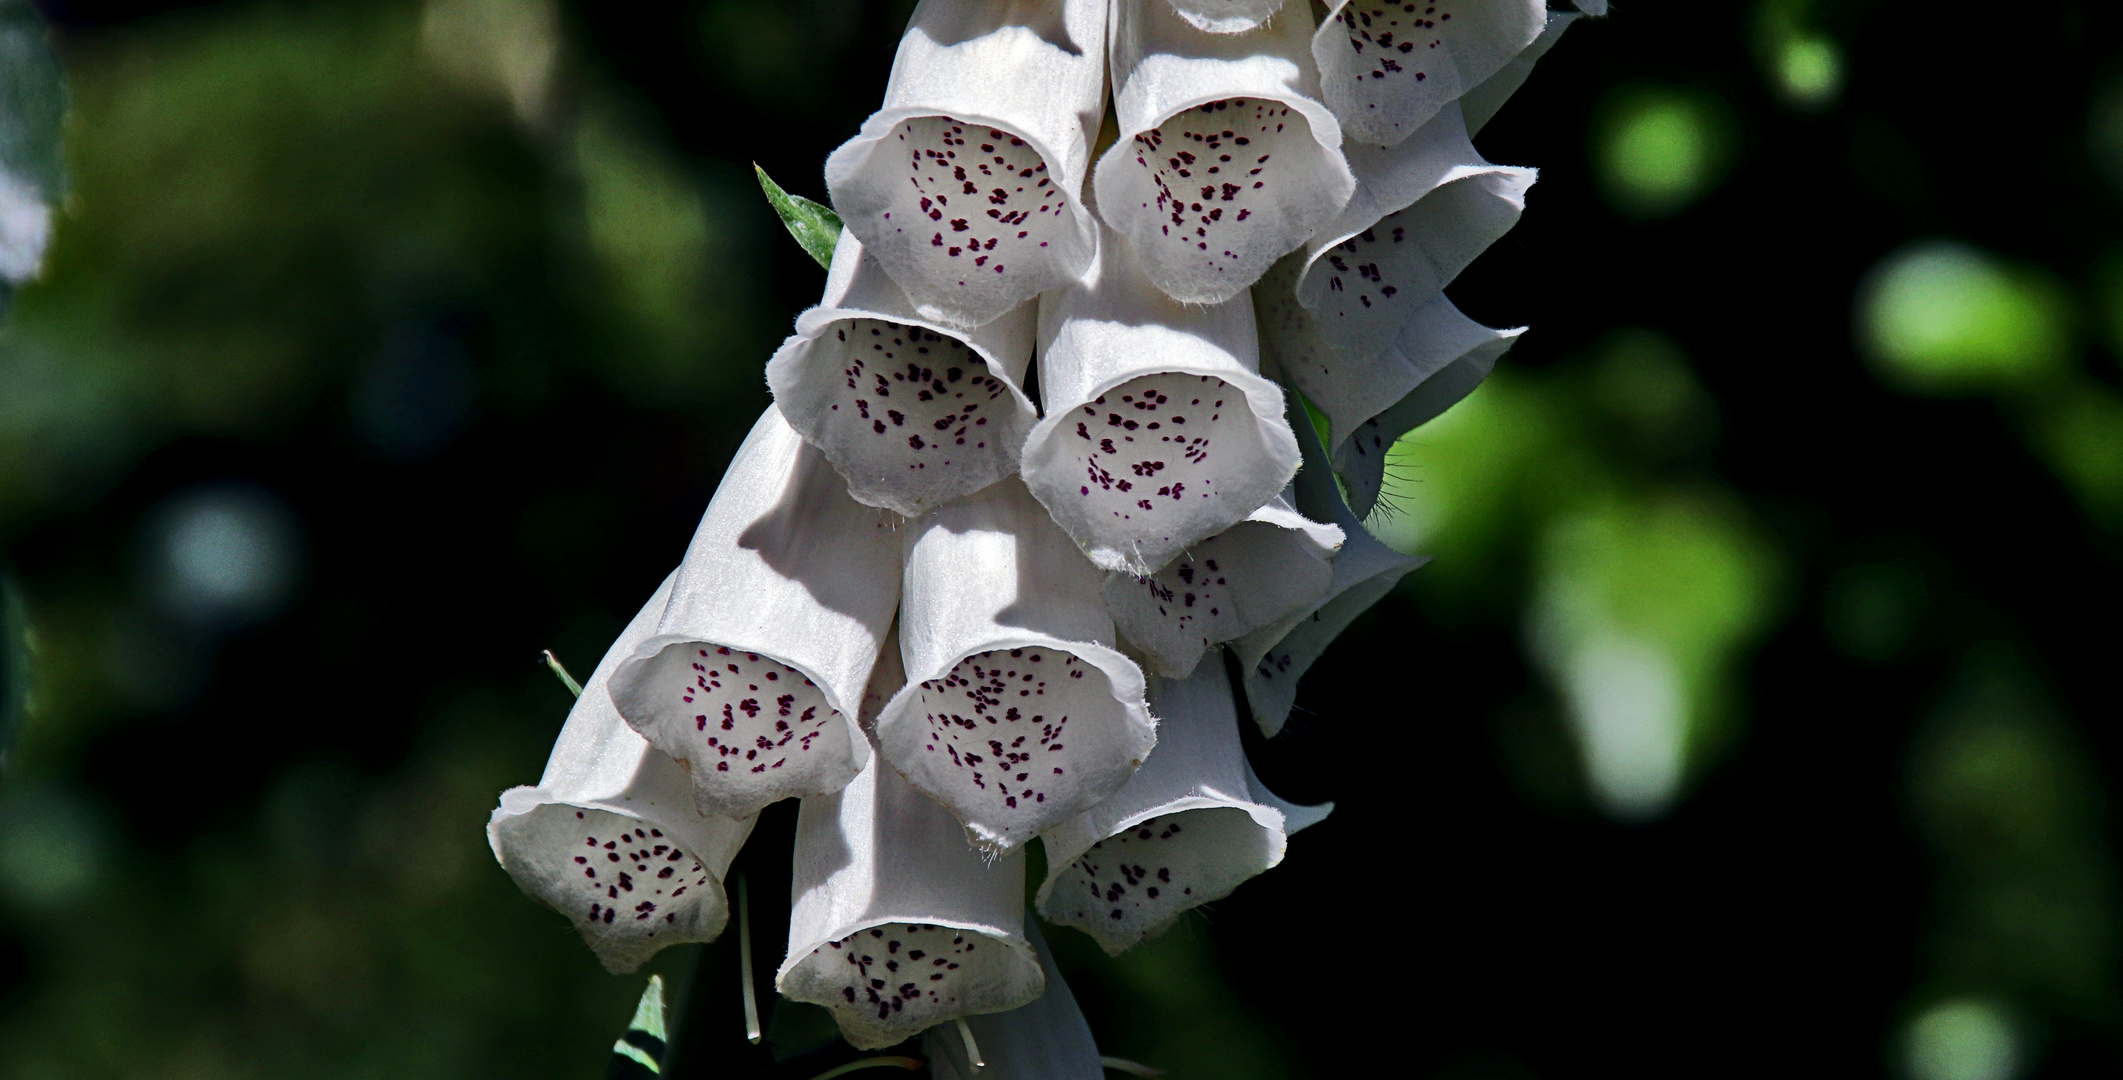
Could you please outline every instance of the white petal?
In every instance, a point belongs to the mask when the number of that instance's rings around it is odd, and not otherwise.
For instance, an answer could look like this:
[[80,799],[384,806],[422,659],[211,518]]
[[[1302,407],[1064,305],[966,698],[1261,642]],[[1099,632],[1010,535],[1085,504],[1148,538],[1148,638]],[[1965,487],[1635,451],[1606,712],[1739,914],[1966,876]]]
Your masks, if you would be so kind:
[[934,1080],[1103,1080],[1105,1074],[1095,1040],[1069,988],[1056,968],[1035,920],[1024,922],[1025,935],[1036,951],[1045,979],[1045,991],[1031,1003],[1009,1011],[968,1018],[968,1022],[985,1064],[976,1069],[968,1059],[964,1042],[953,1027],[938,1026],[923,1034],[922,1050]]
[[880,751],[909,781],[951,809],[976,844],[995,851],[1012,852],[1050,825],[1081,812],[1117,790],[1155,745],[1155,728],[1145,704],[1141,669],[1114,648],[1114,629],[1099,598],[1100,576],[1017,481],[1006,481],[913,522],[908,535],[899,644],[910,682],[884,709],[877,724]]
[[1456,105],[1442,112],[1416,136],[1392,148],[1352,147],[1349,156],[1360,183],[1347,209],[1308,243],[1306,262],[1295,286],[1298,299],[1321,320],[1322,332],[1340,350],[1369,356],[1385,350],[1398,336],[1413,312],[1430,302],[1463,269],[1518,222],[1537,172],[1531,169],[1493,165],[1483,160],[1469,142]]
[[1282,810],[1258,801],[1240,743],[1236,708],[1223,664],[1205,663],[1187,680],[1152,680],[1152,704],[1160,718],[1160,745],[1127,785],[1104,803],[1044,834],[1049,873],[1037,896],[1043,917],[1085,931],[1113,955],[1169,927],[1184,911],[1230,894],[1241,883],[1282,861],[1287,828]]
[[898,517],[852,501],[839,474],[770,407],[741,446],[695,535],[658,628],[614,674],[611,694],[620,711],[650,742],[688,767],[703,809],[729,816],[747,815],[780,798],[830,792],[851,780],[869,754],[854,717],[898,599]]
[[605,688],[614,668],[653,632],[673,586],[668,578],[595,668],[563,727],[539,785],[505,791],[487,827],[494,856],[527,894],[569,917],[605,966],[615,973],[631,972],[665,945],[715,940],[727,922],[728,908],[721,880],[755,822],[704,815],[697,809],[686,772],[630,728],[612,706]]
[[840,793],[804,798],[798,818],[789,950],[775,981],[782,995],[832,1010],[844,1037],[861,1050],[887,1047],[938,1023],[969,1015],[1013,1010],[1039,996],[1044,982],[1040,966],[1023,932],[1024,863],[1021,855],[992,860],[966,845],[963,832],[952,816],[875,759]]
[[1165,0],[1117,0],[1112,48],[1119,141],[1101,157],[1094,175],[1097,204],[1105,222],[1125,237],[1150,280],[1175,299],[1189,303],[1219,303],[1239,295],[1274,262],[1336,216],[1355,185],[1341,153],[1341,129],[1317,97],[1317,83],[1305,39],[1311,28],[1310,7],[1292,2],[1265,28],[1243,35],[1205,35],[1181,20]]
[[1254,30],[1274,16],[1283,5],[1283,0],[1169,0],[1176,12],[1191,25],[1209,33],[1234,34]]
[[1570,24],[1583,16],[1575,12],[1549,11],[1544,29],[1537,38],[1495,73],[1465,93],[1459,102],[1469,135],[1480,131],[1529,77],[1535,63],[1553,47]]
[[983,0],[926,0],[917,9],[896,56],[882,109],[828,159],[825,178],[838,214],[927,319],[971,326],[985,323],[1085,270],[1094,255],[1093,221],[1082,201],[1082,187],[1104,105],[1105,10],[1103,0],[1053,0],[1005,5]]
[[1258,374],[1258,337],[1248,296],[1209,308],[1176,304],[1151,287],[1117,244],[1106,244],[1094,275],[1042,298],[1040,383],[1047,413],[1026,441],[1022,458],[1026,483],[1062,527],[1102,569],[1150,574],[1194,544],[1239,522],[1283,490],[1297,463],[1296,443],[1285,421],[1281,388]]
[[1224,532],[1193,545],[1169,566],[1148,577],[1109,571],[1104,588],[1105,602],[1124,640],[1144,657],[1153,673],[1179,679],[1190,675],[1208,650],[1277,621],[1320,597],[1332,582],[1331,561],[1343,542],[1341,529],[1306,519],[1280,496]]
[[1294,702],[1297,682],[1344,628],[1385,594],[1408,572],[1430,560],[1402,555],[1372,537],[1344,504],[1309,422],[1298,435],[1306,460],[1296,484],[1299,508],[1309,516],[1333,520],[1347,536],[1335,560],[1333,582],[1324,597],[1291,617],[1241,639],[1232,646],[1239,659],[1250,709],[1264,733],[1271,737],[1281,730]]
[[1018,452],[1037,415],[1021,388],[1033,351],[1037,309],[1031,301],[974,330],[919,318],[903,293],[849,232],[842,233],[821,304],[798,317],[796,330],[767,365],[767,380],[786,419],[834,463],[857,501],[914,517],[950,499],[979,490],[1018,470]]
[[1588,15],[1596,17],[1606,16],[1608,9],[1608,0],[1574,0],[1575,6],[1582,12]]
[[1408,137],[1446,106],[1496,73],[1537,38],[1546,24],[1546,0],[1429,0],[1417,6],[1396,0],[1343,0],[1332,4],[1312,43],[1325,99],[1354,142],[1390,145]]
[[[1316,385],[1342,406],[1339,413],[1322,408],[1330,417],[1362,415],[1398,386],[1413,384],[1394,404],[1347,428],[1348,435],[1336,442],[1332,457],[1334,470],[1343,482],[1351,510],[1359,516],[1368,515],[1379,497],[1388,449],[1403,435],[1434,418],[1468,395],[1488,376],[1497,361],[1526,329],[1495,330],[1471,321],[1441,296],[1414,318],[1396,346],[1367,366],[1343,368],[1337,378],[1320,379],[1315,370],[1308,379],[1287,368],[1293,381],[1311,397],[1309,386]],[[1351,388],[1379,393],[1338,397],[1335,392]]]

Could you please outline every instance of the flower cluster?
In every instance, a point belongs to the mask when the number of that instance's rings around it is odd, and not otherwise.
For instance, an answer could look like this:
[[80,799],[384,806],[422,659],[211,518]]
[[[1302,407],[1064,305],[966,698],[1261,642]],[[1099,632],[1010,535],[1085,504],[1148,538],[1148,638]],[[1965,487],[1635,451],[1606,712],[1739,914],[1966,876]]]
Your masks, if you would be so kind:
[[1265,791],[1240,750],[1241,709],[1272,736],[1290,713],[1297,681],[1339,631],[1421,561],[1385,548],[1358,521],[1378,497],[1385,446],[1471,391],[1518,333],[1475,325],[1442,296],[1444,285],[1518,219],[1533,172],[1484,162],[1469,141],[1572,18],[1535,0],[1340,0],[1318,25],[1304,0],[923,0],[900,46],[882,107],[826,163],[827,186],[844,226],[822,298],[765,367],[774,399],[737,454],[683,559],[588,679],[539,785],[507,791],[488,828],[496,856],[527,892],[570,917],[608,968],[629,971],[665,944],[714,939],[728,920],[722,877],[764,805],[799,797],[792,921],[779,991],[832,1010],[851,1044],[875,1049],[974,1014],[1023,1015],[1038,1031],[991,1030],[993,1043],[1091,1047],[1051,1025],[1082,1027],[1025,920],[1025,845],[1040,837],[1050,870],[1036,889],[1039,914],[1120,952],[1281,861],[1289,834],[1325,816]]

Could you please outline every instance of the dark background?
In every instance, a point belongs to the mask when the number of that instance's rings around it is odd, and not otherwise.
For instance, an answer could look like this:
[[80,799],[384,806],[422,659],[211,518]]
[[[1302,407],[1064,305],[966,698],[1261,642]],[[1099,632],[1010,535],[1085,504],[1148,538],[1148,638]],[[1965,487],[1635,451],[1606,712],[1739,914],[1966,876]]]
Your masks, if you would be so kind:
[[[1292,727],[1253,758],[1283,795],[1338,804],[1277,869],[1118,961],[1066,930],[1049,931],[1105,1050],[1191,1077],[1717,1075],[2098,1076],[2123,1066],[2115,809],[2123,326],[2123,21],[2108,4],[1626,1],[1574,27],[1476,143],[1491,160],[1542,168],[1525,220],[1451,289],[1477,319],[1533,327],[1478,398],[1403,445],[1402,515],[1381,527],[1440,556],[1356,625],[1305,680]],[[877,103],[909,2],[114,4],[49,1],[72,84],[71,195],[42,281],[20,293],[0,334],[0,561],[27,611],[34,680],[21,747],[0,790],[0,1076],[595,1076],[641,985],[604,975],[561,920],[516,893],[479,833],[497,792],[535,778],[569,701],[534,659],[548,646],[582,672],[679,555],[736,441],[768,400],[759,368],[823,279],[751,187],[754,160],[794,192],[823,198],[820,164]],[[1653,810],[1621,815],[1593,789],[1538,629],[1542,599],[1574,574],[1599,578],[1688,666],[1692,706],[1682,785]],[[1866,283],[1943,251],[1981,274],[1933,297],[1948,345],[1897,349]],[[236,522],[257,555],[250,593],[200,597],[171,582],[169,556],[184,521]],[[692,1076],[739,1052],[711,955],[680,1064]],[[748,851],[766,964],[780,957],[773,879],[791,815],[773,813]],[[1828,88],[1782,75],[1802,45],[1837,58]],[[1631,533],[1667,505],[1702,527]],[[1617,523],[1588,547],[1556,539],[1583,520]],[[1696,573],[1739,582],[1722,602],[1691,586]],[[1461,510],[1426,521],[1430,489]]]

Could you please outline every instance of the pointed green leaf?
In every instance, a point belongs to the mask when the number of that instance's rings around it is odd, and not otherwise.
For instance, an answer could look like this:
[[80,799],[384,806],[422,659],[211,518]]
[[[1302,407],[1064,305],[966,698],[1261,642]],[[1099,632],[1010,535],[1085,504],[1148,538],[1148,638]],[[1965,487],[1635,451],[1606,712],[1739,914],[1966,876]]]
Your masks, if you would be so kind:
[[582,686],[563,665],[551,650],[545,650],[542,654],[543,663],[564,685],[574,697],[579,698],[582,693]]
[[792,236],[823,268],[829,266],[842,229],[842,222],[830,207],[806,198],[786,193],[755,163],[755,172],[769,203],[776,211]]
[[665,1022],[665,1003],[662,978],[653,974],[639,1002],[633,1019],[628,1029],[614,1045],[607,1073],[609,1080],[632,1080],[636,1078],[660,1075],[662,1062],[668,1043]]
[[66,93],[59,61],[43,20],[29,0],[0,0],[0,315],[15,288],[38,273],[50,235],[53,210],[65,186],[61,142]]

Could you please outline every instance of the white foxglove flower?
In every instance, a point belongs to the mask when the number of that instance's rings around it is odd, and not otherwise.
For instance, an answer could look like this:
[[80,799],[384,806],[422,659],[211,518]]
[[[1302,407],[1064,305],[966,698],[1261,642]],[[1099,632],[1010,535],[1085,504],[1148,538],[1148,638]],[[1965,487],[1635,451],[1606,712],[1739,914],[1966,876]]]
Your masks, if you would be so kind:
[[1176,12],[1189,23],[1209,33],[1232,34],[1253,30],[1273,17],[1283,5],[1284,0],[1169,0]]
[[1271,624],[1319,598],[1332,583],[1332,559],[1344,540],[1340,528],[1306,519],[1281,495],[1234,526],[1194,545],[1167,567],[1150,576],[1109,571],[1104,589],[1105,602],[1125,642],[1141,655],[1147,668],[1157,675],[1185,679],[1212,648]]
[[1449,104],[1488,80],[1536,40],[1546,25],[1546,0],[1341,0],[1329,3],[1329,13],[1311,42],[1324,97],[1352,141],[1390,146],[1408,137]]
[[891,1046],[933,1025],[964,1016],[1015,1009],[1038,997],[1044,986],[1040,965],[1023,931],[1024,862],[1021,854],[992,860],[967,845],[963,831],[950,814],[910,785],[875,755],[857,779],[837,793],[803,799],[797,825],[789,950],[775,986],[786,998],[821,1005],[832,1012],[846,1040],[861,1050]]
[[[1350,427],[1345,436],[1338,436],[1331,455],[1335,474],[1341,479],[1351,511],[1361,517],[1369,514],[1381,495],[1387,453],[1395,441],[1465,398],[1489,375],[1498,359],[1512,346],[1526,328],[1492,329],[1468,319],[1441,294],[1413,317],[1397,343],[1364,370],[1374,373],[1369,389],[1414,383],[1396,403]],[[1353,371],[1346,379],[1315,379],[1310,383],[1290,372],[1298,386],[1319,385],[1326,401],[1346,402],[1336,391],[1365,381]],[[1378,397],[1367,396],[1367,400],[1335,412],[1321,405],[1331,418],[1363,414]]]
[[1494,165],[1484,160],[1470,143],[1457,106],[1449,107],[1411,139],[1391,148],[1351,147],[1350,160],[1360,183],[1346,210],[1308,242],[1294,288],[1299,301],[1320,320],[1322,337],[1338,352],[1373,357],[1394,343],[1415,310],[1430,302],[1462,270],[1517,223],[1537,174],[1533,169]]
[[1493,75],[1465,93],[1459,101],[1468,134],[1476,134],[1490,121],[1503,105],[1527,80],[1536,62],[1552,48],[1571,24],[1583,16],[1576,12],[1549,11],[1544,29],[1537,38]]
[[1031,1003],[1009,1011],[971,1017],[966,1020],[983,1060],[978,1066],[968,1059],[966,1043],[953,1026],[936,1026],[923,1034],[922,1054],[928,1061],[932,1080],[1103,1080],[1105,1073],[1096,1041],[1071,992],[1056,967],[1034,919],[1024,921],[1025,934],[1037,954],[1045,980],[1045,991]]
[[1037,896],[1043,917],[1085,931],[1113,956],[1170,926],[1185,911],[1230,894],[1238,885],[1282,861],[1288,833],[1325,816],[1332,806],[1298,809],[1294,821],[1273,800],[1261,797],[1241,749],[1236,708],[1224,665],[1212,661],[1184,680],[1152,680],[1152,705],[1161,719],[1158,750],[1119,792],[1090,811],[1049,831],[1043,838],[1050,871]]
[[918,317],[905,294],[848,231],[836,247],[822,302],[797,318],[796,330],[767,365],[766,376],[781,412],[806,440],[819,447],[846,479],[851,497],[913,518],[953,498],[979,490],[1017,471],[1018,452],[1037,415],[1021,388],[1033,351],[1037,309],[1031,301],[971,331]]
[[1285,420],[1282,389],[1259,374],[1259,342],[1250,299],[1243,294],[1226,303],[1205,307],[1175,303],[1154,287],[1109,231],[1094,273],[1042,298],[1040,314],[1040,384],[1046,412],[1022,450],[1025,483],[1099,568],[1147,575],[1162,568],[1190,546],[1243,520],[1281,491],[1298,465],[1297,446]]
[[688,767],[703,810],[744,817],[781,798],[831,792],[854,778],[869,754],[855,716],[898,600],[898,517],[854,502],[824,454],[804,442],[776,408],[768,408],[739,448],[692,541],[658,627],[613,674],[611,695],[621,714],[655,746]]
[[897,53],[882,108],[826,162],[826,178],[833,204],[848,227],[905,292],[922,318],[971,326],[983,324],[1086,270],[1095,254],[1093,221],[1082,200],[1082,187],[1104,108],[1105,0],[1034,0],[1006,5],[985,0],[922,0]]
[[1100,599],[1101,577],[1017,480],[1008,480],[932,512],[908,527],[899,643],[909,682],[882,711],[876,727],[880,751],[910,782],[950,809],[973,842],[991,851],[1011,852],[1057,822],[1078,814],[1118,790],[1156,742],[1141,670],[1115,648],[1114,627]]
[[1179,17],[1168,0],[1116,0],[1111,60],[1119,141],[1101,157],[1094,174],[1096,201],[1104,222],[1126,237],[1149,280],[1179,302],[1220,303],[1241,294],[1279,257],[1298,246],[1342,209],[1355,185],[1341,151],[1342,129],[1318,98],[1318,82],[1309,52],[1310,8],[1303,3],[1286,3],[1274,21],[1246,34],[1205,34]]
[[613,707],[605,688],[614,669],[651,635],[672,591],[669,577],[599,662],[567,718],[538,785],[507,790],[486,829],[495,857],[526,894],[569,917],[605,967],[616,974],[630,972],[666,945],[715,940],[725,927],[729,910],[721,879],[754,825],[752,817],[737,820],[700,813],[686,771],[632,730]]
[[1302,422],[1298,438],[1306,459],[1296,483],[1298,509],[1312,517],[1331,520],[1345,532],[1346,540],[1334,563],[1333,585],[1318,601],[1277,623],[1242,638],[1232,646],[1240,662],[1247,702],[1262,731],[1271,737],[1280,731],[1293,705],[1299,679],[1341,631],[1388,592],[1407,573],[1429,561],[1428,557],[1403,556],[1372,537],[1345,505],[1310,422]]

